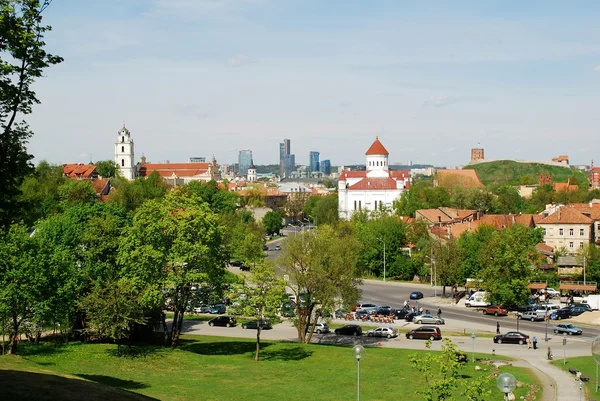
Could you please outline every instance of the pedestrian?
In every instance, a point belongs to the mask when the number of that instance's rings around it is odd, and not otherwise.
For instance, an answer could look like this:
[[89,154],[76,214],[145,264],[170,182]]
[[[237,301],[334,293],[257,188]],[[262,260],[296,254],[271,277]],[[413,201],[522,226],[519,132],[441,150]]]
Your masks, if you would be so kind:
[[423,306],[419,307],[419,315],[422,315],[423,313],[423,307],[421,307]]
[[532,339],[533,349],[536,350],[537,348],[537,341],[538,343],[537,337],[534,336]]
[[430,313],[428,309],[426,309],[425,312],[425,314],[429,315]]
[[531,339],[528,337],[526,340],[528,347],[528,349],[531,349],[532,347],[531,343]]
[[438,308],[437,314],[438,318],[441,318],[442,311],[441,308]]
[[496,334],[500,334],[500,326],[499,322],[497,322],[496,329]]

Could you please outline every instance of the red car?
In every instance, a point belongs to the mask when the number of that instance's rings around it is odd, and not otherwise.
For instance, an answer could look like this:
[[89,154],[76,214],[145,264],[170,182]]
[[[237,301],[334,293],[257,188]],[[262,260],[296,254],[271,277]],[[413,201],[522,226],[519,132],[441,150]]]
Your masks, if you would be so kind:
[[489,315],[500,316],[507,316],[508,314],[508,310],[496,305],[492,305],[483,309],[483,314],[486,315],[491,314]]

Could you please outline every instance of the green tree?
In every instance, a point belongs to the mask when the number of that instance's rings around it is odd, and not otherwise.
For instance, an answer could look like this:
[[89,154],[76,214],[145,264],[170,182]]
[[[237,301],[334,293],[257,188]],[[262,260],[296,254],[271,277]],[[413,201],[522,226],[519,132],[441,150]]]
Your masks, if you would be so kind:
[[[285,292],[285,282],[277,277],[275,273],[274,265],[266,261],[255,265],[252,269],[246,283],[237,289],[235,297],[240,304],[239,309],[244,316],[255,318],[260,323],[270,320],[278,319],[279,308],[286,297]],[[255,361],[259,361],[260,349],[260,338],[262,330],[261,324],[258,324],[256,339]]]
[[501,214],[510,214],[508,213],[517,214],[523,211],[524,204],[523,199],[515,188],[511,186],[506,185],[498,188],[494,193],[498,196],[494,201],[494,212]]
[[27,151],[27,143],[33,134],[22,117],[31,113],[33,105],[40,103],[33,88],[36,79],[42,77],[45,69],[51,65],[60,63],[63,59],[45,52],[44,35],[50,30],[49,26],[42,25],[42,12],[50,5],[50,0],[0,0],[0,41],[3,53],[7,56],[0,59],[0,128],[0,226],[7,226],[13,221],[19,220],[19,204],[20,186],[23,180],[32,170],[31,160],[32,156]]
[[465,283],[468,278],[472,279],[477,277],[482,268],[481,259],[481,254],[486,245],[491,239],[497,228],[487,225],[480,225],[475,232],[466,231],[457,239],[457,243],[461,250],[462,258],[458,273],[457,281],[460,283]]
[[263,218],[263,225],[267,234],[271,235],[279,233],[283,227],[283,219],[279,211],[268,211]]
[[68,180],[58,188],[59,196],[63,207],[71,205],[78,205],[95,202],[98,198],[90,182],[88,181],[82,181]]
[[54,166],[45,161],[41,161],[36,168],[34,172],[25,178],[20,188],[21,194],[19,201],[23,206],[23,210],[22,214],[25,222],[29,225],[33,225],[36,220],[47,217],[59,211],[60,196],[58,189],[65,183],[67,179],[63,174],[61,166]]
[[143,314],[143,310],[138,299],[138,294],[134,287],[126,280],[122,279],[117,281],[108,281],[103,285],[96,286],[89,294],[80,301],[79,305],[81,309],[86,315],[86,325],[85,332],[89,335],[97,336],[103,339],[111,339],[117,343],[118,354],[120,352],[121,340],[125,339],[130,337],[136,324],[144,324],[145,320]]
[[289,278],[288,286],[296,297],[296,316],[293,321],[296,326],[299,342],[310,342],[313,330],[318,319],[331,316],[336,307],[353,305],[359,298],[360,275],[357,266],[361,245],[353,236],[351,231],[344,226],[335,229],[327,225],[321,225],[318,230],[314,230],[288,237],[276,264]]
[[110,160],[105,160],[103,161],[99,161],[95,163],[96,167],[96,173],[103,178],[111,178],[117,176],[118,168],[114,161]]
[[446,290],[446,286],[451,286],[458,281],[459,271],[462,259],[461,247],[453,240],[447,240],[442,242],[437,242],[433,244],[434,271],[436,284],[443,286],[443,294],[445,297]]
[[248,232],[244,238],[238,251],[238,256],[240,256],[244,262],[252,264],[253,268],[258,263],[264,259],[263,242],[262,236],[257,234],[253,232]]
[[320,197],[311,197],[310,199],[314,198],[318,199],[313,211],[310,215],[307,214],[313,223],[318,225],[323,224],[333,225],[338,223],[339,219],[338,198],[337,194],[333,194]]
[[155,171],[146,178],[138,178],[131,182],[124,178],[120,177],[111,180],[111,184],[115,187],[115,191],[110,194],[108,198],[108,203],[114,203],[130,211],[134,211],[146,201],[154,199],[163,199],[168,191],[168,187],[160,175]]

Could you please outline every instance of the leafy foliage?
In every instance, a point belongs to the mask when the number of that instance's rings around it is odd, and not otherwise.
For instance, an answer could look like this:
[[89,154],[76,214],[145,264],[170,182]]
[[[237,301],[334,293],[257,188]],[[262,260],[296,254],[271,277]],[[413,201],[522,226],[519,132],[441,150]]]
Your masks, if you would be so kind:
[[99,161],[95,163],[96,167],[96,173],[103,178],[111,178],[117,176],[118,168],[114,161],[110,160],[105,160],[103,161]]
[[283,226],[283,217],[279,211],[268,211],[263,218],[263,224],[265,231],[268,235],[279,234]]

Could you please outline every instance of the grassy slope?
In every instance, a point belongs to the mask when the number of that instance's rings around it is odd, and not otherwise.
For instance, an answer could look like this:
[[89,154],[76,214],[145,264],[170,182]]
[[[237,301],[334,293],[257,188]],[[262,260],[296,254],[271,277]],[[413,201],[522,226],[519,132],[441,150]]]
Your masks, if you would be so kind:
[[[180,348],[175,350],[151,347],[137,347],[142,351],[137,357],[118,357],[114,355],[115,346],[103,344],[73,344],[66,346],[43,345],[39,347],[28,346],[22,357],[0,357],[0,369],[51,371],[61,375],[71,375],[122,388],[159,399],[180,400],[239,400],[243,399],[262,400],[295,400],[301,398],[316,400],[330,400],[353,399],[356,395],[356,362],[349,347],[309,345],[277,342],[264,342],[263,361],[256,363],[252,359],[255,344],[250,340],[216,337],[184,336],[185,341]],[[368,348],[361,363],[361,394],[368,400],[386,400],[401,390],[404,401],[423,399],[413,392],[425,385],[425,380],[410,367],[409,356],[419,351],[398,349]],[[501,370],[508,371],[525,383],[535,383],[535,374],[522,368],[506,367]],[[476,373],[469,362],[463,370],[465,380],[473,374],[490,374],[490,368],[485,364],[485,371]],[[517,399],[526,393],[526,387],[517,391]],[[489,387],[496,394],[495,384],[492,379]]]
[[553,182],[566,182],[571,175],[575,175],[583,182],[587,182],[587,176],[578,170],[564,167],[552,166],[536,163],[522,163],[506,160],[495,161],[466,166],[463,168],[476,170],[479,177],[482,182],[486,186],[491,184],[504,185],[502,184],[518,185],[520,177],[527,175],[533,176],[537,179],[541,173],[548,174],[552,174]]
[[[595,391],[596,364],[592,356],[583,357],[569,358],[566,361],[566,366],[563,362],[563,351],[558,349],[554,355],[555,361],[551,362],[559,367],[568,371],[569,368],[575,368],[591,379],[585,383],[587,394],[593,396],[597,399],[599,398]],[[568,357],[568,350],[567,355]]]

